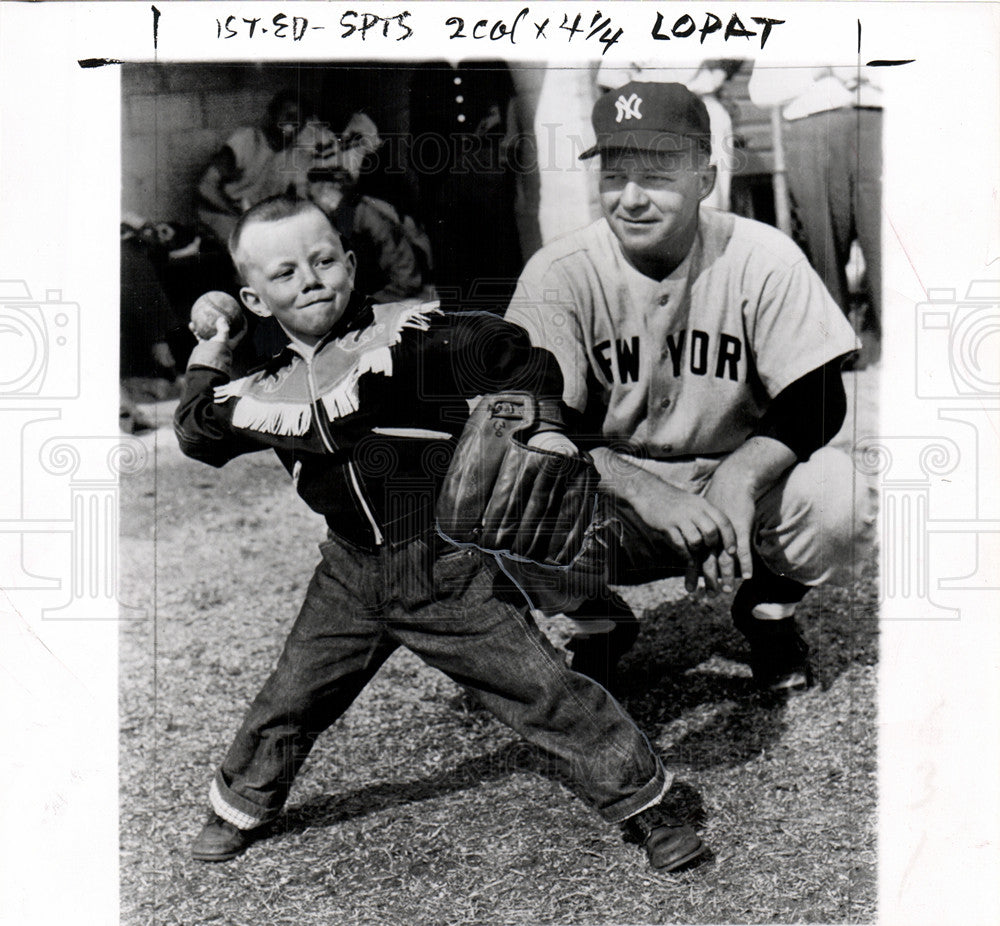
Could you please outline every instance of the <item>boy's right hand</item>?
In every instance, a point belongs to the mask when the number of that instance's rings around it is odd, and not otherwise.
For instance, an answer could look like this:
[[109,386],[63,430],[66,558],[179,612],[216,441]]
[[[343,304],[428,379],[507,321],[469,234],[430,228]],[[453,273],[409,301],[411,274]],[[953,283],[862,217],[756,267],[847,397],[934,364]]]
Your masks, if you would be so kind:
[[213,291],[204,294],[197,299],[191,308],[191,320],[188,327],[200,342],[226,343],[232,348],[241,340],[247,329],[242,310],[238,302],[229,294],[219,291]]
[[[192,319],[188,327],[198,340],[188,359],[188,370],[193,366],[207,366],[229,374],[231,369],[233,351],[245,335],[248,329],[238,303],[228,294],[213,292],[201,296],[192,308]],[[229,316],[234,313],[235,331]]]
[[[245,322],[239,323],[235,334],[231,334],[230,323],[225,317],[219,317],[216,322],[216,330],[212,337],[205,339],[199,337],[199,341],[206,343],[225,344],[231,349],[235,348],[247,333],[247,327]],[[199,335],[195,332],[196,338]],[[193,326],[188,326],[194,330]]]

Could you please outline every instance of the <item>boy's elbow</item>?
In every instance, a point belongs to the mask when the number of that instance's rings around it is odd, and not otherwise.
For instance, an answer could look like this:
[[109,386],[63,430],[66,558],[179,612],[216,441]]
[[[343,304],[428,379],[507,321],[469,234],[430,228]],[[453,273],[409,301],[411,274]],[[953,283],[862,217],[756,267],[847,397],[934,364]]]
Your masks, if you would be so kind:
[[174,425],[174,432],[180,449],[183,454],[190,458],[217,468],[222,467],[231,456],[223,451],[217,442],[210,439],[201,433],[195,432],[186,427],[183,419],[175,418]]
[[229,459],[228,455],[220,454],[217,449],[200,440],[187,438],[178,434],[178,444],[183,454],[189,458],[216,468],[221,468]]

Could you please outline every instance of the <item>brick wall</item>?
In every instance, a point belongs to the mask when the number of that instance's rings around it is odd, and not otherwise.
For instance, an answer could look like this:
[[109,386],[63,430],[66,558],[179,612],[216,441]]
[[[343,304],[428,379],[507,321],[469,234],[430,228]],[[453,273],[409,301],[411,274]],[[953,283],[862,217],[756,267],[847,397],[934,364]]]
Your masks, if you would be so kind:
[[405,103],[405,69],[386,65],[375,69],[356,65],[322,66],[265,64],[260,65],[130,64],[122,68],[122,208],[149,219],[187,222],[194,219],[194,189],[209,159],[236,127],[259,123],[270,99],[281,88],[300,88],[311,93],[321,107],[338,109],[347,101],[369,112],[383,132],[400,131]]
[[149,219],[189,221],[193,218],[193,190],[207,162],[236,126],[259,123],[268,101],[282,85],[279,75],[257,67],[134,64],[122,66],[122,137],[123,141],[122,208]]

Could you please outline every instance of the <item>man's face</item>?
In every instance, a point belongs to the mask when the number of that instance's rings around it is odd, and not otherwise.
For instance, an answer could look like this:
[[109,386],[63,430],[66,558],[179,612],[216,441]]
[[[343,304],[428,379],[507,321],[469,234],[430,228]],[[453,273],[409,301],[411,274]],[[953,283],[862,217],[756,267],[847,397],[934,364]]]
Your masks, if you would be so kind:
[[323,213],[317,208],[278,221],[254,223],[243,230],[239,246],[238,261],[244,271],[246,284],[241,290],[241,297],[248,308],[260,316],[273,316],[289,334],[312,346],[333,328],[345,312],[353,287],[355,272],[354,253],[345,252],[338,236]]
[[693,145],[686,150],[674,153],[660,153],[633,151],[602,151],[599,187],[603,212],[628,257],[640,267],[657,264],[676,256],[679,249],[686,253],[697,227],[699,203],[713,190],[716,169],[701,161]]

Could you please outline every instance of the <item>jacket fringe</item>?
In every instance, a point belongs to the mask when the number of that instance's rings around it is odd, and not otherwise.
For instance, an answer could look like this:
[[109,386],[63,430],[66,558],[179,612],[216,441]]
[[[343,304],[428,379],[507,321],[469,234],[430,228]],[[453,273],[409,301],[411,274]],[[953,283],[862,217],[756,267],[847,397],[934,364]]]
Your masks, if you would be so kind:
[[231,398],[236,398],[241,396],[244,388],[251,377],[245,376],[243,377],[221,385],[214,387],[214,402],[217,404],[223,404]]
[[[387,343],[361,353],[354,366],[343,379],[320,397],[324,409],[331,420],[347,416],[359,410],[358,382],[368,372],[392,376],[393,370],[392,348],[401,341],[403,329],[429,330],[432,315],[442,314],[437,302],[416,304],[400,313],[396,320],[396,329],[389,337]],[[258,377],[252,375],[215,387],[213,400],[220,405],[235,397],[232,421],[233,427],[281,436],[304,436],[312,425],[312,412],[310,403],[262,401],[247,390]]]
[[334,419],[354,413],[359,409],[358,383],[361,377],[369,373],[393,376],[393,362],[391,349],[401,341],[403,329],[429,330],[432,315],[442,314],[437,302],[419,304],[408,309],[399,316],[396,330],[389,338],[387,344],[363,352],[346,378],[320,397],[329,418]]
[[292,403],[263,402],[250,395],[239,397],[234,407],[232,421],[233,427],[281,436],[304,436],[308,431],[312,422],[311,408],[308,404]]

